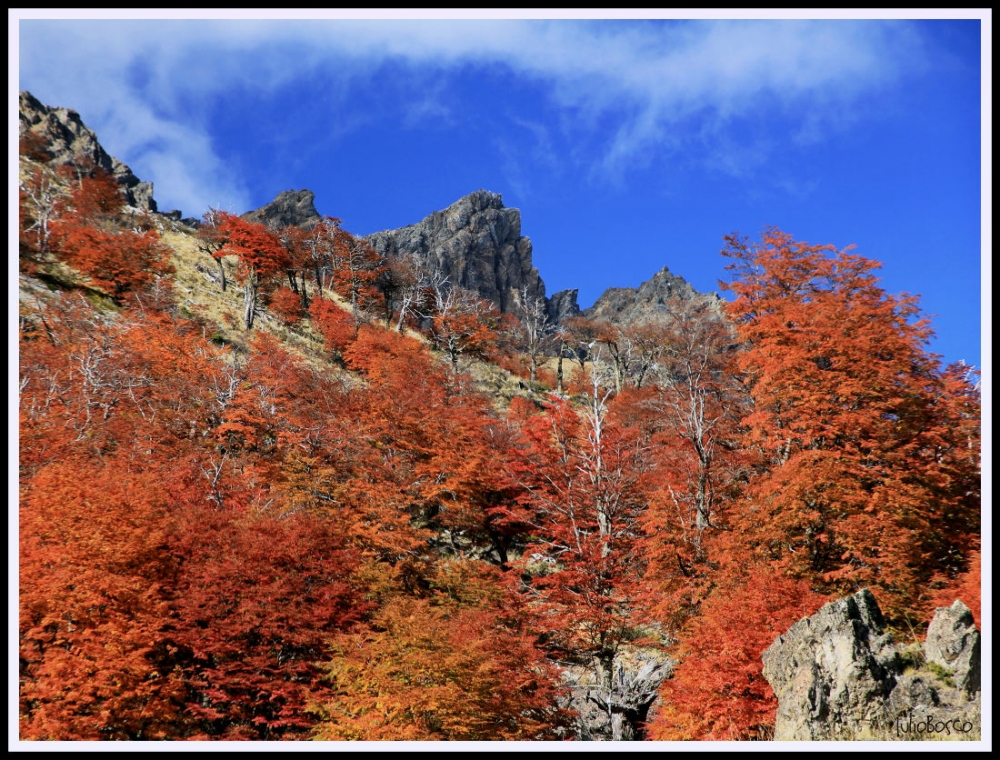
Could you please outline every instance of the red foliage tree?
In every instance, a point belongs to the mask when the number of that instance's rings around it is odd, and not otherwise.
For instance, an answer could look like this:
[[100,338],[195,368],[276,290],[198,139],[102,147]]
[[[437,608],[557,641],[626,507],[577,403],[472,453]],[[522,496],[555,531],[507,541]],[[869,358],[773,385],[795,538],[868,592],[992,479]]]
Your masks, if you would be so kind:
[[99,168],[88,174],[80,174],[73,167],[64,166],[60,173],[71,182],[71,189],[62,204],[63,215],[70,218],[74,224],[99,227],[116,221],[126,204],[119,184],[111,174]]
[[445,285],[437,289],[433,315],[430,328],[431,343],[446,355],[451,363],[453,371],[457,374],[460,357],[466,356],[483,359],[489,356],[495,346],[497,338],[496,328],[499,313],[472,293],[458,288],[450,288]]
[[131,471],[127,464],[115,459],[102,466],[76,457],[42,466],[23,486],[20,503],[20,737],[31,740],[160,739],[172,737],[178,716],[175,699],[182,691],[176,672],[156,667],[154,652],[170,597],[175,561],[165,547],[170,530],[168,495],[153,476]]
[[194,738],[265,740],[303,736],[315,721],[305,707],[321,691],[319,661],[323,658],[328,638],[351,624],[367,607],[349,580],[356,561],[343,539],[326,521],[303,514],[277,520],[266,516],[241,519],[216,511],[193,514],[200,529],[177,535],[173,551],[185,558],[167,628],[167,645],[177,651],[172,660],[184,671],[189,690],[184,711],[194,720]]
[[302,306],[302,296],[286,286],[281,286],[268,295],[268,308],[283,321],[292,326],[298,325],[302,320],[304,313]]
[[237,274],[244,287],[244,326],[248,331],[252,328],[259,310],[258,296],[261,288],[268,284],[270,278],[289,267],[290,261],[288,252],[275,234],[264,226],[225,212],[215,212],[213,216],[215,221],[215,229],[210,247],[215,248],[211,255],[218,259],[230,255],[236,256],[239,262]]
[[130,231],[111,233],[89,226],[79,226],[72,222],[61,224],[58,232],[61,254],[69,264],[86,275],[94,285],[110,292],[119,301],[126,292],[139,290],[151,284],[157,278],[173,271],[169,261],[170,249],[163,245],[155,232],[138,233]]
[[326,350],[331,352],[342,353],[357,336],[357,326],[348,312],[338,306],[332,300],[319,298],[314,300],[309,309],[309,313],[312,324],[323,336]]
[[978,467],[969,454],[970,433],[979,425],[974,403],[966,408],[967,421],[956,431],[951,412],[955,395],[975,402],[969,392],[956,389],[924,347],[931,333],[912,296],[890,296],[876,284],[877,262],[844,251],[798,242],[778,230],[767,230],[760,245],[730,236],[725,253],[739,277],[727,287],[738,296],[728,307],[744,346],[738,359],[753,401],[753,412],[743,419],[748,431],[744,444],[762,456],[739,520],[751,546],[778,571],[808,576],[846,594],[860,583],[881,587],[889,614],[920,613],[927,601],[920,598],[929,581],[961,559],[961,544],[971,542],[978,532]]
[[623,645],[640,639],[642,627],[652,622],[641,586],[643,559],[639,550],[638,520],[645,504],[642,483],[648,465],[642,440],[637,431],[611,424],[599,390],[595,387],[590,409],[579,415],[566,404],[554,404],[547,415],[530,417],[524,431],[529,443],[511,469],[512,478],[524,490],[521,498],[531,535],[518,568],[522,572],[517,591],[535,612],[534,622],[555,658],[587,662],[595,668],[600,695],[621,720],[613,721],[616,740],[641,734],[640,717],[616,709],[612,699],[615,661]]
[[649,726],[649,737],[655,740],[752,740],[769,739],[776,715],[777,701],[762,672],[761,654],[796,621],[815,612],[827,600],[811,591],[806,583],[776,576],[769,569],[758,569],[745,578],[729,580],[703,603],[699,614],[683,632],[678,653],[681,662],[660,689],[660,705]]

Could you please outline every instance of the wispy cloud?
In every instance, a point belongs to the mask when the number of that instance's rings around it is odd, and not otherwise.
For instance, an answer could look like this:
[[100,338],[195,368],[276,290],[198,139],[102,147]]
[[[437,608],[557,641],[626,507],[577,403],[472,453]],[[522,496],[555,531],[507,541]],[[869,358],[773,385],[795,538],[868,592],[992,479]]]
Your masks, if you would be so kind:
[[[905,22],[853,21],[699,21],[695,22],[453,21],[20,21],[20,82],[50,104],[74,106],[120,158],[151,175],[162,203],[194,210],[221,203],[239,208],[247,203],[247,190],[219,158],[206,117],[213,99],[239,88],[272,93],[305,73],[321,73],[342,104],[387,61],[426,80],[428,73],[443,76],[473,66],[500,68],[540,86],[564,118],[563,150],[570,154],[577,139],[604,146],[593,163],[604,176],[621,176],[634,166],[672,151],[699,149],[718,168],[743,174],[764,158],[737,159],[728,150],[727,126],[749,117],[789,119],[802,140],[817,140],[864,99],[884,91],[927,58],[916,29]],[[410,122],[429,117],[457,117],[435,93],[417,90],[403,107]],[[720,138],[705,149],[706,135]],[[611,131],[595,140],[597,127]]]

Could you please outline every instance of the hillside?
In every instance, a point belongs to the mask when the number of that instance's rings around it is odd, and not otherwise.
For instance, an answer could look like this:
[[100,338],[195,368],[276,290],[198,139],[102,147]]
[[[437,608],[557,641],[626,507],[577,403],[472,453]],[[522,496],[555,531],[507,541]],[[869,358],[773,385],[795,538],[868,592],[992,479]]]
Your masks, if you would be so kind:
[[[766,230],[759,242],[727,237],[733,301],[698,293],[666,267],[636,289],[612,289],[581,314],[572,291],[547,297],[517,210],[505,208],[499,195],[480,190],[411,226],[359,239],[317,213],[309,190],[282,192],[273,204],[240,216],[207,209],[200,221],[157,212],[151,189],[111,156],[71,110],[48,108],[22,92],[19,245],[19,736],[25,740],[456,740],[460,741],[769,739],[801,705],[777,699],[764,674],[763,651],[800,620],[865,586],[880,599],[879,629],[921,638],[937,607],[952,605],[966,632],[980,619],[980,397],[974,374],[929,355],[916,299],[886,293],[873,275],[877,262]],[[980,687],[963,660],[963,701]]]

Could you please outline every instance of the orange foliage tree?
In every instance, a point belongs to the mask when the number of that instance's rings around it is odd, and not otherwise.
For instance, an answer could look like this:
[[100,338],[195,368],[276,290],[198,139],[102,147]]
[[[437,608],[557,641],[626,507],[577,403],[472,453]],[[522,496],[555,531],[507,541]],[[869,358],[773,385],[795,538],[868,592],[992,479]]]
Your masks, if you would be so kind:
[[798,620],[815,612],[827,600],[811,591],[807,582],[774,575],[768,568],[759,568],[744,577],[727,580],[701,605],[700,614],[691,620],[681,637],[682,642],[677,652],[680,662],[660,689],[660,706],[649,725],[649,738],[656,740],[758,740],[770,738],[777,710],[777,700],[763,675],[761,656],[774,640]]
[[[639,519],[645,504],[643,483],[648,467],[644,440],[635,429],[615,424],[608,418],[605,393],[595,385],[589,409],[579,414],[565,403],[554,404],[546,415],[530,415],[524,425],[526,445],[510,466],[511,479],[521,488],[522,519],[529,527],[523,556],[511,581],[535,614],[533,622],[553,656],[563,661],[584,662],[594,668],[598,686],[598,699],[609,710],[615,739],[639,737],[643,716],[627,710],[613,698],[616,658],[624,645],[642,639],[643,626],[653,622],[640,584],[644,559],[639,549]],[[655,638],[646,638],[645,643],[656,645]]]
[[72,266],[87,275],[94,285],[108,291],[119,301],[127,291],[135,291],[151,284],[159,277],[172,271],[169,261],[170,250],[160,242],[159,235],[151,231],[140,233],[127,230],[116,233],[109,233],[93,227],[69,223],[60,225],[59,237],[61,255]]
[[173,671],[155,666],[154,651],[169,603],[176,562],[165,548],[170,529],[168,495],[149,474],[132,472],[118,457],[104,465],[76,457],[42,466],[22,488],[20,511],[20,737],[29,740],[170,739],[179,716],[174,699],[181,694],[181,683]]
[[325,665],[332,696],[314,708],[321,718],[314,738],[376,741],[395,740],[453,740],[472,741],[550,739],[561,738],[571,715],[559,706],[558,673],[537,648],[519,621],[491,568],[452,564],[441,568],[434,580],[435,588],[426,598],[398,597],[389,601],[373,616],[370,627],[333,639],[333,658]]
[[[913,296],[889,296],[872,273],[880,264],[850,252],[799,242],[771,228],[758,245],[730,236],[723,254],[732,259],[736,280],[725,287],[737,296],[728,307],[743,345],[738,360],[753,402],[752,412],[744,418],[746,446],[759,454],[757,473],[751,481],[739,522],[751,549],[777,571],[807,577],[831,591],[847,593],[864,583],[881,588],[890,613],[919,612],[927,606],[924,591],[931,580],[966,562],[964,550],[978,535],[978,460],[969,453],[978,437],[977,393],[943,371],[924,347],[932,333]],[[955,405],[964,405],[965,423],[955,429]]]
[[239,262],[238,277],[244,285],[244,325],[247,330],[252,329],[259,310],[258,298],[261,288],[267,284],[270,278],[289,267],[290,261],[288,252],[275,234],[263,225],[251,222],[225,212],[217,211],[212,214],[215,229],[206,245],[216,259],[235,254]]

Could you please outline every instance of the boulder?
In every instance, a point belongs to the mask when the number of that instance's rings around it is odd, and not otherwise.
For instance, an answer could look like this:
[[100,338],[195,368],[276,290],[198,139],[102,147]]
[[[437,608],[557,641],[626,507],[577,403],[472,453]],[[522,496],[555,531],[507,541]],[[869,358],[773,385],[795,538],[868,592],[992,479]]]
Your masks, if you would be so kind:
[[827,604],[812,617],[800,620],[763,653],[764,675],[774,690],[779,702],[775,732],[776,740],[807,740],[835,738],[837,732],[855,730],[864,725],[884,722],[886,715],[885,701],[895,684],[894,674],[885,666],[895,660],[895,652],[891,650],[891,637],[883,633],[884,621],[875,599],[867,589],[852,596]]
[[764,674],[779,700],[774,735],[775,740],[968,738],[971,731],[980,731],[980,637],[967,607],[959,601],[937,610],[922,648],[896,646],[884,629],[884,621],[873,594],[866,590],[825,605],[813,616],[795,623],[786,634],[779,636],[763,654]]
[[972,613],[966,605],[957,599],[951,606],[938,608],[928,630],[924,650],[927,662],[936,664],[952,672],[956,686],[971,695],[980,690],[981,647],[981,636],[974,624]]

